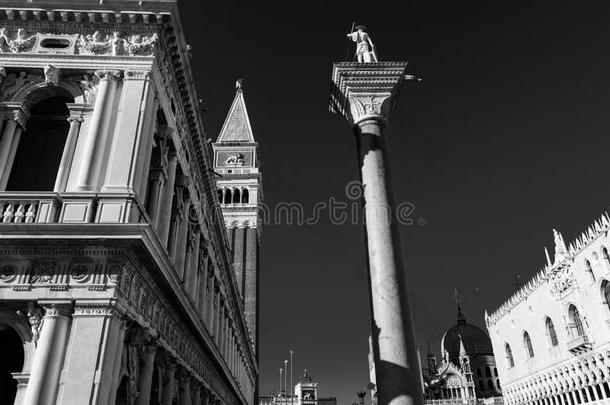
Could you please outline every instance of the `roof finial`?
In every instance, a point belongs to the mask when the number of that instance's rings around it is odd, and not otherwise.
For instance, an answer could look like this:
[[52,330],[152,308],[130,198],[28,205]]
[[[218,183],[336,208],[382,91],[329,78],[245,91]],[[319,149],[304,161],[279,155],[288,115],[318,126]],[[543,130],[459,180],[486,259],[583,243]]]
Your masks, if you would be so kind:
[[457,322],[458,324],[462,324],[466,323],[466,320],[464,316],[461,311],[461,308],[460,303],[462,300],[462,296],[460,291],[456,288],[454,288],[454,290],[452,294],[452,299],[456,302],[457,306],[458,313],[457,316]]
[[555,252],[554,265],[564,260],[567,256],[567,249],[561,233],[554,229],[553,230],[555,246]]
[[237,91],[241,91],[242,89],[242,84],[243,78],[240,78],[236,80],[236,89]]

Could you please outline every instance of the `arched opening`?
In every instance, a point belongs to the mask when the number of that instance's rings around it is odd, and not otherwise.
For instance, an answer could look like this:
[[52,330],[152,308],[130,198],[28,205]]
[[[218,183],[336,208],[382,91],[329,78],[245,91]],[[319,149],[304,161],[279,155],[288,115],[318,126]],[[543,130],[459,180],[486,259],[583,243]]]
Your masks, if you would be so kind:
[[515,367],[514,366],[514,360],[511,348],[509,344],[507,342],[505,345],[505,353],[507,361],[508,367],[509,368]]
[[556,331],[553,323],[550,317],[547,317],[545,321],[545,326],[549,341],[551,347],[557,346],[558,345],[558,341]]
[[602,283],[601,288],[601,292],[604,299],[604,301],[608,309],[610,310],[610,282],[606,280],[605,279]]
[[240,203],[241,201],[241,194],[239,189],[233,189],[233,200],[232,198],[233,203]]
[[570,305],[568,313],[572,328],[572,333],[575,337],[584,335],[584,329],[581,318],[579,314],[578,310],[574,305]]
[[603,257],[605,260],[610,261],[610,257],[608,251],[609,250],[605,247],[602,247],[602,251]]
[[231,191],[228,189],[224,189],[224,204],[230,204],[231,202]]
[[592,281],[595,281],[595,276],[589,260],[585,260],[585,269],[589,275]]
[[70,113],[66,104],[74,101],[66,96],[55,96],[44,99],[31,107],[30,112],[30,117],[26,125],[26,131],[22,133],[20,139],[16,139],[18,143],[6,189],[8,191],[52,191],[54,187],[65,144],[69,130],[69,124],[67,119]]
[[489,366],[485,366],[485,376],[487,377],[491,377],[491,370]]
[[242,203],[249,203],[249,193],[248,189],[243,189],[242,192]]
[[490,380],[492,379],[488,380],[488,390],[494,390],[494,386],[492,380]]
[[523,338],[524,344],[528,358],[532,358],[534,357],[534,353],[530,337],[528,332],[526,330],[523,335]]
[[218,195],[218,199],[222,204],[223,200],[223,189],[218,189],[217,191]]
[[22,340],[14,329],[7,325],[0,325],[0,348],[2,348],[2,352],[0,364],[0,404],[13,404],[14,402],[17,390],[17,381],[13,378],[12,373],[22,371],[24,363],[24,352]]

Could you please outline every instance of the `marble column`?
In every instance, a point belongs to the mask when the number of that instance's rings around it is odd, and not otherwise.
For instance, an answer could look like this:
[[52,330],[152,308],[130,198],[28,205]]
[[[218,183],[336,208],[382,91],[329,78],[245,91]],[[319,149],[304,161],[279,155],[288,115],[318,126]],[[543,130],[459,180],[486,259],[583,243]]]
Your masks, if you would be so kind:
[[379,405],[423,405],[423,395],[421,381],[421,370],[417,354],[404,264],[401,249],[400,235],[394,202],[387,144],[389,114],[396,94],[404,78],[406,62],[383,62],[379,63],[335,63],[333,69],[333,89],[331,95],[331,110],[342,115],[351,122],[357,139],[358,153],[365,213],[370,305],[371,311],[373,350]]
[[144,346],[143,350],[144,354],[143,359],[142,366],[140,370],[140,374],[138,388],[139,395],[135,401],[135,405],[148,405],[150,401],[154,367],[155,367],[155,357],[157,348],[155,342],[147,342]]
[[201,405],[201,387],[199,383],[197,382],[195,382],[193,388],[193,398],[192,405]]
[[175,252],[173,252],[174,264],[179,276],[184,283],[186,279],[185,275],[186,271],[186,260],[185,262],[188,234],[188,228],[190,204],[189,191],[184,178],[182,178],[180,184],[176,186],[181,188],[178,194],[182,199],[182,205],[179,205],[180,212],[179,215],[181,219],[177,231],[176,235]]
[[4,191],[8,182],[11,172],[12,166],[21,134],[26,123],[29,118],[29,114],[22,103],[4,103],[1,107],[0,111],[6,119],[0,141],[0,190]]
[[179,379],[180,387],[180,400],[179,405],[191,405],[190,377],[186,369],[181,369],[180,374],[180,381]]
[[163,388],[162,401],[162,405],[171,405],[174,397],[175,378],[175,374],[177,366],[173,361],[167,361],[165,368],[165,376]]
[[39,301],[40,305],[45,309],[45,313],[31,369],[30,377],[23,405],[51,405],[55,404],[65,352],[70,326],[70,315],[72,311],[72,304],[64,302]]
[[98,146],[103,147],[104,132],[111,115],[117,83],[122,73],[116,70],[102,70],[94,72],[100,79],[93,113],[84,145],[81,157],[81,163],[75,187],[75,191],[93,191],[95,185],[93,184],[96,176],[95,170],[96,164],[104,154],[100,151]]
[[70,110],[70,115],[68,119],[70,126],[63,152],[54,188],[54,192],[61,192],[65,191],[74,156],[75,151],[80,131],[81,124],[83,121],[83,112],[91,108],[85,104],[66,104]]
[[157,220],[158,216],[159,208],[159,204],[161,196],[161,192],[163,185],[163,173],[161,169],[153,169],[149,177],[149,185],[147,201],[147,211],[151,221],[151,224],[155,224]]
[[170,152],[170,155],[168,159],[167,170],[167,180],[164,184],[160,200],[159,209],[159,213],[157,217],[156,224],[157,233],[162,244],[167,247],[169,234],[172,205],[177,164],[177,157],[175,152]]

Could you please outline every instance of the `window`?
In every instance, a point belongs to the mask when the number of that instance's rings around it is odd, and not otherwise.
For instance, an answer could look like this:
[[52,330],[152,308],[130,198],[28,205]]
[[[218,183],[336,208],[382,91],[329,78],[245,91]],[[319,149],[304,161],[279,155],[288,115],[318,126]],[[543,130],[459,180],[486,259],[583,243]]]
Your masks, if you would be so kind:
[[248,189],[243,189],[242,194],[242,203],[249,203],[249,193]]
[[479,388],[482,392],[483,390],[484,392],[485,388],[483,380],[479,380]]
[[515,367],[514,366],[514,361],[512,353],[512,351],[509,344],[507,342],[505,345],[505,353],[507,361],[508,367],[509,368]]
[[592,281],[595,281],[595,276],[589,260],[585,260],[585,269],[590,276]]
[[233,189],[233,197],[232,202],[235,203],[240,203],[241,201],[241,194],[239,189]]
[[494,390],[494,386],[492,380],[490,380],[492,379],[488,380],[488,389],[490,390]]
[[547,317],[545,322],[545,326],[546,330],[549,340],[550,345],[553,347],[558,345],[558,341],[556,331],[553,323],[550,317]]
[[606,247],[603,247],[602,250],[603,258],[606,260],[610,260],[610,257],[608,251]]
[[498,372],[496,367],[494,367],[494,376],[497,377],[498,377]]
[[532,358],[534,357],[534,353],[530,337],[527,331],[525,331],[523,335],[523,340],[526,351],[528,358]]
[[485,376],[487,377],[491,377],[491,371],[489,366],[486,366],[485,369]]
[[572,324],[572,331],[576,333],[576,336],[583,336],[584,334],[584,328],[579,313],[577,309],[574,305],[570,305],[569,310],[569,318]]
[[499,379],[496,379],[496,385],[498,388],[499,389],[501,388],[500,381]]
[[610,282],[606,280],[602,283],[602,293],[607,307],[610,309]]
[[482,377],[482,372],[480,368],[477,368],[477,375],[478,377]]

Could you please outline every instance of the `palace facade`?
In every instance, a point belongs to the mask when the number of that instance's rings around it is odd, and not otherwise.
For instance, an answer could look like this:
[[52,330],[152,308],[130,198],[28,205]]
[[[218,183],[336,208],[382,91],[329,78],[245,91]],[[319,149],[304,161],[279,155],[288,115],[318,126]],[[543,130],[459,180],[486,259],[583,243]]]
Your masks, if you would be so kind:
[[490,314],[486,314],[486,323],[493,344],[506,404],[563,405],[575,405],[587,403],[608,403],[610,396],[610,260],[608,252],[610,241],[608,235],[610,219],[605,214],[567,247],[561,234],[554,230],[555,251],[553,259],[547,254],[547,265],[497,310]]
[[[231,209],[248,211],[248,219],[228,232],[216,186],[218,165],[209,150],[187,45],[175,0],[134,1],[130,0],[4,0],[0,9],[0,226],[0,404],[170,404],[190,405],[255,404],[257,382],[258,264],[258,226],[255,203],[261,190],[253,139],[237,152],[237,159],[224,158],[220,166],[249,170],[256,180],[240,183],[240,201],[231,201]],[[228,125],[224,136],[231,139],[236,126]],[[246,259],[237,258],[238,245]],[[220,149],[229,145],[220,137]]]

